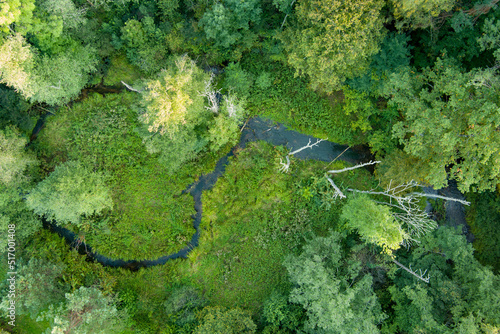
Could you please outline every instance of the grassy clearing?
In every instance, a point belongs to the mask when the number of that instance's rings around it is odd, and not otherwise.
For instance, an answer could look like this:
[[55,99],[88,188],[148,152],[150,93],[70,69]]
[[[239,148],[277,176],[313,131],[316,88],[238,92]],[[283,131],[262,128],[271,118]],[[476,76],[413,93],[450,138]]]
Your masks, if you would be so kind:
[[168,170],[157,163],[156,157],[146,152],[141,139],[135,130],[139,125],[134,107],[136,100],[136,94],[124,93],[104,97],[94,94],[70,108],[61,109],[57,115],[49,118],[45,129],[36,143],[36,148],[43,160],[43,169],[46,176],[59,163],[69,160],[78,160],[90,169],[105,173],[111,190],[114,203],[114,210],[101,217],[90,217],[78,233],[101,254],[114,258],[131,259],[152,259],[178,251],[186,245],[194,232],[191,216],[194,212],[192,197],[188,195],[174,198],[204,170],[195,163],[188,164],[181,172],[171,175]]
[[[214,305],[233,307],[237,306],[248,309],[257,314],[262,304],[273,290],[288,290],[287,275],[282,263],[287,254],[298,251],[304,239],[313,233],[324,234],[330,228],[336,228],[342,203],[338,202],[334,203],[329,210],[322,206],[322,187],[319,182],[326,164],[321,162],[293,160],[291,173],[283,174],[278,171],[279,159],[283,151],[264,142],[252,143],[233,158],[226,170],[213,189],[203,194],[203,206],[202,233],[199,247],[190,254],[190,261],[184,265],[181,274],[185,283],[196,286],[205,293],[206,298]],[[370,187],[373,182],[368,172],[363,170],[339,176],[338,182],[358,186]],[[341,161],[328,167],[339,168],[345,165]]]

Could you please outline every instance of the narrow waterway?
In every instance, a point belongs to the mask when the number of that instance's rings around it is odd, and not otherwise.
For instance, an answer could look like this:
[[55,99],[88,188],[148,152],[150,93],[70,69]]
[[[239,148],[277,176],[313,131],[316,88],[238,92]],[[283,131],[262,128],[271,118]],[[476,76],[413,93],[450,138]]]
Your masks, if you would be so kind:
[[[307,145],[309,141],[315,142],[317,138],[287,129],[285,125],[257,117],[248,120],[242,132],[239,143],[225,156],[220,159],[211,173],[202,176],[195,182],[186,186],[181,195],[190,194],[193,198],[196,213],[192,216],[195,232],[187,246],[173,254],[169,254],[153,260],[129,260],[111,259],[94,251],[91,246],[79,241],[78,236],[74,233],[52,222],[44,221],[44,227],[49,229],[63,237],[67,243],[76,248],[82,254],[86,254],[89,260],[98,262],[105,266],[126,268],[134,271],[143,268],[164,264],[171,259],[186,258],[190,251],[198,246],[200,233],[199,227],[203,213],[202,208],[202,192],[212,188],[220,176],[224,174],[226,166],[237,148],[244,148],[248,142],[262,140],[276,146],[281,145],[285,146],[291,151]],[[327,141],[323,141],[311,149],[304,150],[295,155],[298,159],[309,159],[329,162],[336,158],[353,164],[367,161],[373,158],[362,151],[350,149],[346,150],[347,146]],[[448,219],[452,218],[455,225],[467,226],[463,212],[463,206],[455,202],[446,206]],[[34,140],[44,125],[46,115],[44,115],[34,128],[31,140]],[[456,195],[456,186],[451,188],[451,192]],[[447,187],[439,192],[450,192]],[[108,92],[113,92],[114,88]]]

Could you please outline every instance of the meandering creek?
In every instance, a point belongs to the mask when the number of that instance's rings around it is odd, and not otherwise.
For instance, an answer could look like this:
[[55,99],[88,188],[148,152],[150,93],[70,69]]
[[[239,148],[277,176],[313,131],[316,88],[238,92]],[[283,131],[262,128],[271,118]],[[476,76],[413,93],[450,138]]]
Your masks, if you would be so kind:
[[[244,148],[248,142],[262,140],[276,146],[283,145],[292,150],[305,146],[310,141],[315,142],[316,138],[288,129],[282,124],[257,117],[248,120],[242,131],[239,143],[225,156],[218,161],[214,170],[210,173],[202,176],[195,182],[189,185],[183,190],[182,195],[190,194],[194,199],[194,206],[196,213],[192,216],[195,232],[190,241],[184,248],[175,253],[166,255],[153,260],[128,260],[112,259],[92,250],[91,246],[79,241],[78,236],[69,230],[48,221],[44,219],[43,226],[63,237],[67,243],[76,248],[80,254],[86,254],[89,260],[98,262],[105,266],[126,268],[134,271],[143,268],[164,264],[169,260],[186,257],[191,250],[198,246],[200,233],[199,227],[203,213],[202,206],[202,192],[213,187],[220,176],[224,174],[226,166],[229,162],[229,158],[234,155],[235,148]],[[353,163],[365,162],[371,158],[365,151],[350,149],[346,151],[346,146],[327,141],[323,141],[313,148],[304,150],[295,155],[298,159],[311,159],[329,162],[341,155],[338,159]],[[39,131],[43,128],[45,117],[43,117],[33,131],[32,140],[34,140]],[[447,216],[457,215],[453,212],[448,212],[448,208],[457,212],[463,212],[463,206],[447,206]],[[455,223],[466,226],[465,217],[461,217],[464,221]]]

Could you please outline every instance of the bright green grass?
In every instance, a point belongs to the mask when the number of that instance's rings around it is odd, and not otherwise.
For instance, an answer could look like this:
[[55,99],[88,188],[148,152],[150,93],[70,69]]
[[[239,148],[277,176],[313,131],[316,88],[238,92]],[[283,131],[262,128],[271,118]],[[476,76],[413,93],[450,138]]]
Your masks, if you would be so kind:
[[[105,173],[114,203],[114,210],[100,217],[90,217],[77,233],[98,252],[108,257],[126,259],[153,259],[176,252],[185,247],[194,232],[191,216],[194,212],[192,196],[186,195],[175,198],[188,184],[192,183],[203,168],[194,163],[186,164],[183,170],[171,175],[168,170],[157,163],[157,158],[146,151],[139,136],[135,130],[139,125],[134,107],[138,94],[126,93],[109,95],[105,98],[97,94],[91,94],[87,99],[68,108],[61,108],[56,116],[51,116],[37,143],[37,150],[43,159],[42,168],[48,173],[59,163],[69,160],[77,160],[90,169]],[[206,159],[208,165],[212,159]]]
[[[247,148],[239,152],[229,164],[224,175],[217,182],[213,190],[203,193],[203,207],[202,232],[199,247],[190,254],[190,262],[184,265],[182,275],[186,283],[196,286],[203,292],[211,304],[232,307],[238,306],[252,311],[256,315],[263,302],[273,290],[286,290],[289,284],[286,271],[282,264],[287,254],[299,251],[305,237],[309,237],[313,234],[325,234],[329,229],[338,227],[338,218],[343,202],[335,202],[329,210],[321,206],[321,195],[316,180],[321,179],[326,164],[322,162],[293,160],[290,174],[284,174],[278,171],[279,159],[282,155],[282,150],[263,142],[249,144]],[[360,171],[338,176],[336,181],[340,184],[367,187],[371,187],[373,182],[368,172]],[[328,168],[342,168],[346,164],[337,161]],[[311,196],[304,195],[304,188],[310,188]]]

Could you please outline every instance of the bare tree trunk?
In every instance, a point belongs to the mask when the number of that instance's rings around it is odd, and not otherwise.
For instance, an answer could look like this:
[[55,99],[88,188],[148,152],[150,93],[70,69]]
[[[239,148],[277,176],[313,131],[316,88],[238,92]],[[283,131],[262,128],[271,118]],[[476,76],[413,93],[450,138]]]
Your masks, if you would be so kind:
[[292,152],[288,153],[289,154],[285,157],[287,161],[285,164],[282,160],[280,160],[281,168],[280,166],[280,171],[285,172],[285,173],[288,172],[290,165],[290,161],[289,156],[296,154],[308,148],[313,148],[313,147],[318,145],[321,142],[328,139],[317,139],[317,141],[315,143],[311,144],[311,139],[309,139],[308,144]]
[[393,259],[392,261],[401,268],[421,280],[427,283],[429,283],[430,277],[429,275],[425,276],[425,275],[427,271],[426,269],[422,274],[422,272],[419,268],[419,274],[418,274],[411,269],[411,265],[410,264],[410,269],[399,262]]

